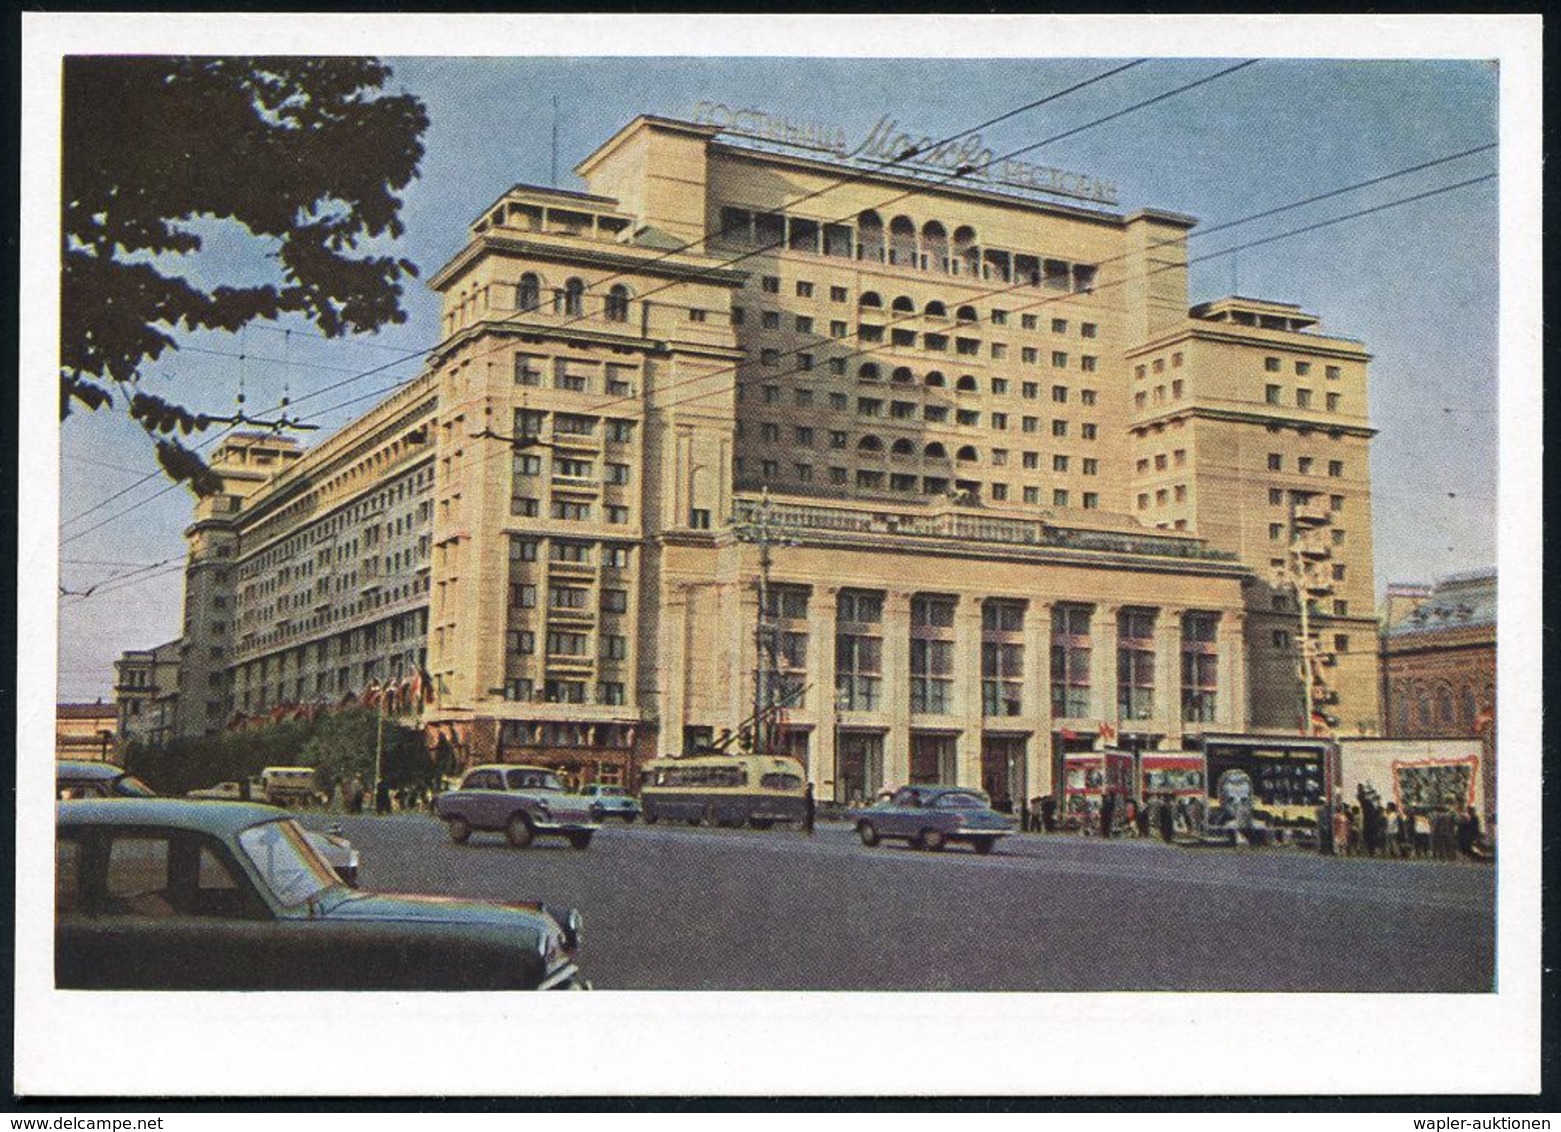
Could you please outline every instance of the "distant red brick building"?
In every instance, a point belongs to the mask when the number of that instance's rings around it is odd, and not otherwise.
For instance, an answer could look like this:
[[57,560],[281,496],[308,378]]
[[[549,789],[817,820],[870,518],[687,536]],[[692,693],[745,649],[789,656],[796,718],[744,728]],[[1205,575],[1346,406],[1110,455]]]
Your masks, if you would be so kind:
[[1497,577],[1494,569],[1450,575],[1431,586],[1389,586],[1387,617],[1381,637],[1381,667],[1384,732],[1389,737],[1420,738],[1481,737],[1485,753],[1482,770],[1487,808],[1495,806],[1495,726]]

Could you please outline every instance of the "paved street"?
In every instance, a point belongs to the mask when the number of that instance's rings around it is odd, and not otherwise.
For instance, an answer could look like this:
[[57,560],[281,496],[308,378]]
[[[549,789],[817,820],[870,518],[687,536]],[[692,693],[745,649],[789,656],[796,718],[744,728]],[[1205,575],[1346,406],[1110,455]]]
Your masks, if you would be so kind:
[[550,839],[518,852],[499,835],[477,834],[466,847],[450,844],[441,825],[423,813],[344,818],[344,830],[363,853],[362,883],[368,889],[449,893],[496,899],[540,899],[578,905],[587,925],[581,965],[601,989],[770,990],[1134,990],[1481,991],[1491,988],[1494,950],[1494,869],[1472,864],[1325,858],[1295,851],[1186,849],[1145,842],[1031,835],[1009,838],[988,858],[959,847],[932,854],[888,845],[866,850],[845,825],[823,824],[812,840],[797,832],[609,824],[583,854]]

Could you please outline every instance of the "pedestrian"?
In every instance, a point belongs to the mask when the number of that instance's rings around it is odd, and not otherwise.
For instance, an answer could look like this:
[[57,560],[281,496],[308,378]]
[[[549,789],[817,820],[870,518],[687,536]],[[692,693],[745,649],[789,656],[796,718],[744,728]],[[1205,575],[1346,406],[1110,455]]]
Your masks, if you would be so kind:
[[382,815],[391,813],[391,793],[388,781],[382,778],[377,783],[375,794],[375,813]]
[[1151,835],[1153,824],[1155,804],[1154,796],[1150,795],[1138,809],[1137,814],[1138,837],[1148,839]]
[[1138,835],[1138,804],[1136,799],[1130,798],[1126,801],[1124,813],[1124,831],[1127,837],[1134,838]]
[[362,812],[364,801],[365,785],[361,776],[355,774],[348,788],[348,811],[354,814],[358,814]]
[[1193,797],[1188,803],[1188,811],[1189,825],[1194,836],[1201,838],[1204,832],[1204,807],[1201,798]]
[[804,797],[804,817],[803,824],[805,833],[811,837],[814,833],[816,810],[816,802],[814,785],[810,780],[806,787]]
[[1021,801],[1019,816],[1019,828],[1021,832],[1028,832],[1031,828],[1032,819],[1028,803]]
[[1169,795],[1160,799],[1159,808],[1160,831],[1163,841],[1168,844],[1173,842],[1175,833],[1174,822],[1175,816]]
[[1475,808],[1470,805],[1464,818],[1460,821],[1458,829],[1458,846],[1460,851],[1464,856],[1473,857],[1477,856],[1476,849],[1480,833],[1480,822]]
[[1100,836],[1104,839],[1108,839],[1112,836],[1117,797],[1114,793],[1107,792],[1103,797],[1100,815]]
[[1401,835],[1399,814],[1395,803],[1389,802],[1386,808],[1383,832],[1383,842],[1385,854],[1391,857],[1397,857],[1399,853]]
[[1050,794],[1040,798],[1040,807],[1042,827],[1045,832],[1054,832],[1056,825],[1056,798]]
[[1336,855],[1348,855],[1350,846],[1350,813],[1347,807],[1340,801],[1333,806],[1333,839],[1334,851]]
[[1430,818],[1424,810],[1415,810],[1413,820],[1414,856],[1419,857],[1429,856],[1431,850],[1431,834],[1432,830]]

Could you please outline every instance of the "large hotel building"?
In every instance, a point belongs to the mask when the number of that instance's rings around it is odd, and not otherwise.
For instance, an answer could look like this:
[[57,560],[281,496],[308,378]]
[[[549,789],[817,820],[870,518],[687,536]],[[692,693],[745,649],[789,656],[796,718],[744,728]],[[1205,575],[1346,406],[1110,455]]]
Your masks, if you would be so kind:
[[331,702],[419,672],[432,678],[422,724],[463,761],[502,759],[560,765],[583,780],[628,781],[638,763],[739,729],[754,710],[756,681],[784,704],[774,741],[806,760],[821,797],[849,800],[902,781],[957,780],[1017,801],[1054,789],[1062,754],[1100,743],[1166,752],[1196,747],[1204,733],[1301,735],[1306,697],[1342,731],[1374,731],[1378,718],[1365,349],[1289,304],[1235,297],[1189,307],[1186,240],[1193,218],[1146,209],[1124,214],[985,181],[847,164],[821,151],[759,142],[713,126],[642,115],[576,167],[588,192],[514,186],[475,219],[464,247],[430,281],[444,298],[442,336],[421,376],[307,452],[287,437],[231,435],[214,457],[228,490],[201,503],[191,530],[180,709],[186,733],[289,703]]

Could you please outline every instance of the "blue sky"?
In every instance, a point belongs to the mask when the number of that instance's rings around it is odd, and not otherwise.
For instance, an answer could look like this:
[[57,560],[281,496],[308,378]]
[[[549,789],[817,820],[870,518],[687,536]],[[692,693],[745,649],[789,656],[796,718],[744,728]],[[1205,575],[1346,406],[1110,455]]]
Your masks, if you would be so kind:
[[[1321,331],[1364,340],[1371,352],[1377,586],[1492,564],[1497,553],[1497,184],[1491,181],[1195,265],[1190,284],[1194,303],[1232,292],[1296,303],[1322,318]],[[391,86],[420,95],[432,114],[422,175],[406,194],[407,235],[396,248],[430,275],[461,246],[469,222],[512,182],[548,183],[554,96],[559,100],[559,185],[576,187],[571,167],[637,112],[687,117],[702,98],[834,124],[858,140],[886,113],[917,133],[947,136],[1114,66],[1112,59],[397,59]],[[1153,207],[1189,213],[1210,227],[1348,184],[1497,141],[1497,75],[1493,64],[1470,61],[1265,61],[1196,90],[1038,150],[1026,159],[1114,179],[1121,208]],[[92,597],[60,599],[60,699],[109,697],[114,656],[176,636],[181,616],[181,578],[170,564],[115,583],[130,570],[181,558],[190,497],[156,478],[126,490],[153,466],[140,429],[109,413],[74,415],[61,429],[61,585],[72,591],[102,586]],[[307,400],[298,408],[329,428],[345,422],[418,367],[414,354],[437,336],[437,299],[416,281],[407,297],[408,323],[363,340],[325,343],[298,324],[187,338],[187,349],[148,366],[147,386],[208,412],[231,412],[241,379],[251,408],[265,408],[392,362],[385,372]],[[1001,155],[1227,67],[1230,60],[1176,59],[1152,62],[986,130],[986,144]],[[1487,152],[1313,206],[1193,240],[1194,257],[1495,171],[1495,153]],[[239,241],[218,239],[210,270],[232,269]]]

